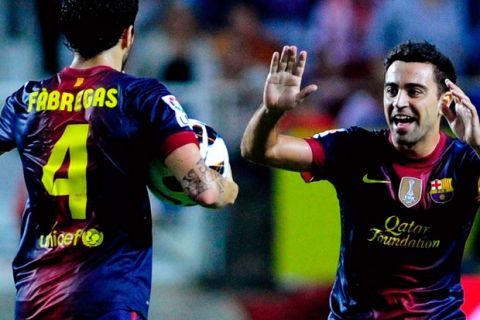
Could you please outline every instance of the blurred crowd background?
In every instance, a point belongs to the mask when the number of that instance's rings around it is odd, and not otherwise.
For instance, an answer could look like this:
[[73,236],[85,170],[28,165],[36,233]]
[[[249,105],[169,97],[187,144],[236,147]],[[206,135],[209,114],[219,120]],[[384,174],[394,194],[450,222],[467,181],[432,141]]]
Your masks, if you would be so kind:
[[[333,279],[338,256],[339,224],[335,194],[330,185],[321,183],[306,187],[296,174],[275,171],[248,163],[240,157],[239,147],[241,136],[248,120],[261,102],[263,85],[273,51],[279,51],[284,44],[295,45],[309,54],[304,83],[316,83],[320,89],[300,107],[283,120],[284,131],[304,136],[327,129],[357,125],[377,130],[384,127],[382,100],[383,88],[383,56],[396,44],[405,40],[428,40],[436,45],[453,60],[457,68],[459,83],[479,108],[480,101],[480,0],[255,0],[245,1],[223,0],[140,0],[140,10],[135,29],[135,43],[125,71],[140,76],[157,78],[168,86],[191,116],[209,123],[226,139],[234,175],[241,188],[236,206],[221,211],[176,207],[151,199],[154,215],[155,283],[159,286],[195,288],[194,294],[189,290],[189,301],[202,294],[213,294],[197,306],[216,306],[217,318],[192,313],[191,319],[310,319],[325,311],[328,289]],[[69,64],[72,55],[64,46],[58,23],[59,0],[0,0],[0,96],[2,100],[26,81],[51,75]],[[13,295],[13,281],[9,270],[18,235],[18,215],[21,210],[22,176],[15,152],[0,156],[0,292]],[[465,274],[480,273],[480,234],[475,226],[467,247],[464,266]],[[219,304],[211,303],[224,296],[230,315],[218,311]],[[178,311],[169,319],[190,319]],[[157,302],[154,294],[151,307]],[[185,305],[175,309],[190,309]]]

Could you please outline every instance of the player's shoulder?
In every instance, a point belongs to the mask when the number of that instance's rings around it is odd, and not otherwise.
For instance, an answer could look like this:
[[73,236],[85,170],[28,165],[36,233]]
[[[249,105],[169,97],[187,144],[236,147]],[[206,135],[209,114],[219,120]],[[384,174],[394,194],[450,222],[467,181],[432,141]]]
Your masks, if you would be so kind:
[[368,142],[369,141],[378,141],[380,142],[387,141],[388,137],[388,132],[386,129],[376,130],[371,130],[356,126],[351,127],[334,129],[323,131],[314,135],[313,138],[321,140],[348,140],[353,142],[362,141]]
[[26,94],[31,93],[31,92],[40,90],[45,83],[51,81],[51,77],[47,79],[37,80],[29,80],[22,84],[13,94]]
[[143,94],[150,94],[153,92],[157,92],[161,95],[163,94],[165,95],[169,94],[169,90],[167,88],[165,84],[154,78],[142,77],[135,76],[127,73],[123,73],[119,80],[121,84],[125,88],[126,92],[138,94],[142,95]]
[[42,90],[43,88],[56,87],[59,85],[59,80],[58,74],[57,74],[41,79],[32,79],[27,81],[15,92],[19,92],[23,94],[29,94],[36,91]]
[[461,159],[465,160],[469,159],[476,162],[480,164],[480,158],[474,150],[465,142],[458,138],[454,137],[447,136],[447,140],[445,149],[445,153],[453,157],[457,157]]
[[390,147],[388,141],[388,132],[385,130],[380,130],[376,131],[355,126],[353,127],[324,131],[313,136],[322,146],[324,151],[337,161],[339,158],[350,159],[353,157],[359,158],[360,157],[370,159],[372,156],[380,154],[386,154]]
[[167,87],[167,86],[158,80],[153,78],[141,77],[125,74],[124,83],[120,89],[125,95],[133,100],[135,105],[139,106],[140,109],[151,111],[157,111],[159,107],[165,110],[170,110],[177,111],[183,114],[184,110],[177,98]]
[[20,108],[26,104],[28,100],[29,95],[33,92],[40,91],[44,82],[51,79],[46,79],[42,80],[29,80],[22,84],[6,98],[6,105],[9,105],[15,107],[15,109]]

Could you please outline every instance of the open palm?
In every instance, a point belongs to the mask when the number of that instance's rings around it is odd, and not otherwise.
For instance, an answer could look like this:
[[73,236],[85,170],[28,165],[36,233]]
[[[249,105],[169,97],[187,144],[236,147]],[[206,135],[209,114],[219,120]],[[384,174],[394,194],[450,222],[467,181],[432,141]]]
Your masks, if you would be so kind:
[[317,85],[310,85],[300,90],[301,83],[306,61],[307,55],[305,51],[300,52],[297,60],[297,48],[294,46],[285,46],[282,51],[281,56],[277,51],[273,54],[271,62],[270,69],[265,85],[263,98],[265,106],[270,110],[287,111],[294,108],[313,92],[317,90]]

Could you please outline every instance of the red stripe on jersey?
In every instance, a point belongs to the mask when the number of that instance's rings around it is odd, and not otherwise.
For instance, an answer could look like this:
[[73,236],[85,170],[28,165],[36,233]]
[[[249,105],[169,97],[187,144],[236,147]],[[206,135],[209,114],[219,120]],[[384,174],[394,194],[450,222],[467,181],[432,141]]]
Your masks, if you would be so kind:
[[174,134],[168,137],[162,147],[161,152],[162,157],[165,158],[172,152],[178,148],[189,143],[194,143],[198,145],[199,145],[198,141],[195,135],[192,131],[183,131]]
[[319,171],[323,166],[325,162],[325,156],[324,149],[320,142],[313,138],[308,138],[304,140],[309,144],[312,151],[312,170],[303,172],[302,171],[301,175],[305,182],[311,182],[318,179],[317,175]]

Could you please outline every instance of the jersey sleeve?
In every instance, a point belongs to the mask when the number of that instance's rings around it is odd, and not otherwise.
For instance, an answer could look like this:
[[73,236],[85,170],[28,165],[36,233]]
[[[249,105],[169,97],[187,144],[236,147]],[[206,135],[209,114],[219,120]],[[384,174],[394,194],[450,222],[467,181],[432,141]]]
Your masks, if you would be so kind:
[[342,163],[349,148],[350,129],[336,129],[334,130],[329,130],[324,132],[318,133],[311,137],[306,139],[312,151],[312,167],[311,171],[303,172],[301,174],[305,182],[311,182],[321,180],[329,180],[336,169]]
[[311,149],[312,153],[312,171],[304,171],[300,173],[304,181],[308,183],[319,180],[322,175],[321,173],[325,162],[325,154],[323,146],[319,140],[312,137],[305,139],[309,145]]
[[364,129],[357,127],[353,127],[346,129],[339,129],[324,131],[306,139],[311,148],[313,158],[311,171],[301,173],[303,179],[307,182],[322,180],[327,180],[332,181],[347,174],[345,170],[352,166],[352,162],[356,161],[362,153],[370,151],[368,150],[374,146],[366,146],[365,141],[370,141],[370,134]]
[[154,154],[164,158],[177,148],[189,143],[199,144],[189,124],[189,119],[181,104],[177,99],[166,87],[156,80],[151,79],[149,80],[144,80],[141,85],[142,93],[139,98],[141,100],[138,106],[140,112],[147,123],[149,139],[149,146]]
[[1,110],[0,115],[0,153],[12,150],[16,146],[14,138],[14,130],[13,130],[15,122],[14,99],[13,95],[7,99],[5,104]]

